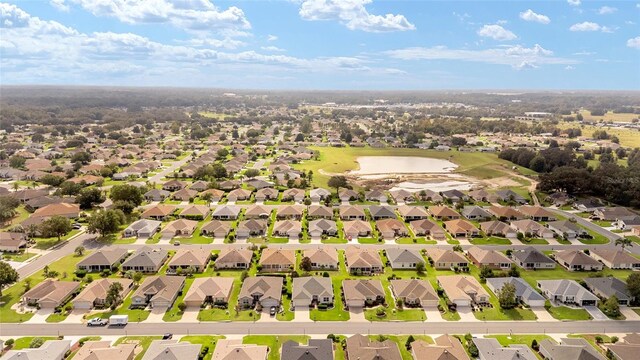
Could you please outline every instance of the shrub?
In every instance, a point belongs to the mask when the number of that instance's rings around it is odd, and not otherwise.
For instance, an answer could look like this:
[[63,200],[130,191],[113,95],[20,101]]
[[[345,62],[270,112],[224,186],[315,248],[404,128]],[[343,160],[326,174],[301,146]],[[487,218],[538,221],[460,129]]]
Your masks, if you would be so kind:
[[39,337],[34,337],[30,343],[29,347],[32,348],[37,348],[41,347],[44,343],[44,341],[43,339]]
[[178,307],[178,309],[182,312],[184,312],[186,310],[187,306],[184,302],[180,302],[177,307]]
[[612,336],[610,339],[611,343],[615,343],[614,344],[618,342],[619,340],[620,339],[616,336]]
[[12,338],[11,338],[7,340],[6,339],[5,344],[8,347],[14,346],[13,345],[15,342],[16,341]]

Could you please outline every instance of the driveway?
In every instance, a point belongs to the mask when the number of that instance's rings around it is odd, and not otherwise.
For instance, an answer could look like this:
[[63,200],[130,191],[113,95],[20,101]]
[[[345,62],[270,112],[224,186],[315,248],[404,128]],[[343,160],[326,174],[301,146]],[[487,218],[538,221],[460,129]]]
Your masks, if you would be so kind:
[[355,322],[366,322],[366,320],[363,308],[354,307],[350,307],[349,309],[350,317],[350,321]]
[[310,315],[310,311],[308,307],[302,307],[295,310],[295,316],[293,321],[296,322],[311,322]]
[[83,318],[84,316],[87,312],[84,310],[73,310],[67,317],[63,322],[66,323],[83,323]]
[[198,316],[200,309],[199,307],[188,307],[184,312],[182,317],[180,321],[185,322],[198,322]]
[[437,307],[423,307],[428,322],[438,322],[445,321],[442,317]]
[[531,307],[531,309],[537,317],[537,321],[556,321],[556,319],[543,307]]
[[640,315],[637,313],[631,308],[627,306],[620,306],[620,311],[626,318],[626,320],[640,320]]
[[263,308],[262,310],[260,320],[259,318],[258,322],[278,322],[276,316],[271,316],[270,313],[270,309],[268,308]]
[[167,309],[163,308],[156,308],[152,309],[150,314],[146,321],[149,322],[160,323],[164,322],[163,317]]
[[32,324],[42,324],[46,323],[46,319],[55,311],[52,309],[40,309],[35,312],[32,318],[27,321],[25,321],[25,323]]
[[474,315],[474,314],[470,307],[462,306],[464,307],[459,307],[458,306],[457,311],[461,318],[461,321],[478,321]]
[[610,319],[596,306],[584,306],[584,308],[592,317],[594,321],[605,321]]

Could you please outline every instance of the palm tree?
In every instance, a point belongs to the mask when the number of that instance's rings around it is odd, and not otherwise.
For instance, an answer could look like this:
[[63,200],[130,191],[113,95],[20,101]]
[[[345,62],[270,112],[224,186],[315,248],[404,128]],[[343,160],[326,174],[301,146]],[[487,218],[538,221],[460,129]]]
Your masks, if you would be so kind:
[[633,246],[633,243],[631,239],[623,237],[622,237],[615,240],[615,246],[621,246],[621,247],[623,251],[625,247],[629,247]]

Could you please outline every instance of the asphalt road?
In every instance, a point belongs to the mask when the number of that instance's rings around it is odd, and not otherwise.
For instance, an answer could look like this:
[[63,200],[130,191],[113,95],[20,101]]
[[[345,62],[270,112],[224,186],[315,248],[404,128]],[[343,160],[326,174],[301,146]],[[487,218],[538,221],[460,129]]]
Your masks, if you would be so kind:
[[38,257],[34,260],[19,268],[17,271],[21,279],[29,276],[43,268],[45,265],[50,264],[69,254],[73,253],[76,247],[81,245],[85,247],[95,239],[97,235],[81,232],[73,238],[67,241],[65,241],[56,246],[52,251],[49,251]]
[[79,324],[1,324],[0,329],[0,336],[6,337],[31,336],[82,336],[101,335],[105,336],[156,335],[165,333],[184,334],[214,334],[237,335],[262,334],[281,335],[285,334],[324,335],[332,333],[341,334],[422,334],[458,334],[462,333],[483,334],[512,334],[553,333],[559,334],[576,333],[625,333],[638,332],[640,328],[640,321],[611,321],[595,322],[591,321],[553,322],[524,321],[484,322],[480,321],[468,322],[436,322],[423,322],[326,322],[304,323],[276,322],[263,323],[257,322],[220,322],[198,323],[169,322],[160,324],[156,323],[130,323],[122,328],[100,327],[89,327]]

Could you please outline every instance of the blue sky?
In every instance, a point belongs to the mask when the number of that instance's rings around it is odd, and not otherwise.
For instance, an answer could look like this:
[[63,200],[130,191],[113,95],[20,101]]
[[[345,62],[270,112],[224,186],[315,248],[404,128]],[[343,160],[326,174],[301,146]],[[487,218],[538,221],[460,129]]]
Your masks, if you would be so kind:
[[584,0],[520,1],[282,0],[225,1],[203,0],[25,0],[0,2],[0,84],[19,84],[166,86],[283,89],[640,89],[640,1],[588,1]]

